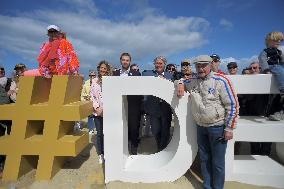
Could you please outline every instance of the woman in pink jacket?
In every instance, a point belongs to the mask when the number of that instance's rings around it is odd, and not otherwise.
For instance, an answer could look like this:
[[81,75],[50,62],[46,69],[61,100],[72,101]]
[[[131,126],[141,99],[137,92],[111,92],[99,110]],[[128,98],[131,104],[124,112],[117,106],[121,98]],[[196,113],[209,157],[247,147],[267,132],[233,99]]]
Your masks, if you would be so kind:
[[104,60],[100,61],[97,67],[98,77],[94,79],[91,86],[90,93],[91,99],[93,103],[94,115],[94,120],[97,132],[96,141],[97,152],[99,156],[99,162],[101,165],[104,161],[104,157],[103,130],[103,107],[102,86],[102,76],[110,76],[112,75],[112,71],[111,64]]

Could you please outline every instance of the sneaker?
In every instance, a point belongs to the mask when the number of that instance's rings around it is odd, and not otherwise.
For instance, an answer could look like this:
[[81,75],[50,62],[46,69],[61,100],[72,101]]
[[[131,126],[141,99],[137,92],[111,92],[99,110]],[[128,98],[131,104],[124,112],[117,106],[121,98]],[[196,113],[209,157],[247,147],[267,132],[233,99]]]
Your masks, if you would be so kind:
[[99,159],[99,164],[103,164],[104,162],[104,155],[102,153],[100,156],[99,154],[98,161]]
[[80,122],[76,122],[74,126],[74,131],[81,131],[82,129],[81,130],[81,126]]
[[93,135],[95,133],[94,130],[90,130],[89,133],[91,135]]
[[133,145],[131,145],[130,151],[131,155],[137,155],[137,147]]
[[274,121],[279,121],[284,120],[284,115],[283,110],[279,112],[276,112],[273,114],[269,116],[269,120]]

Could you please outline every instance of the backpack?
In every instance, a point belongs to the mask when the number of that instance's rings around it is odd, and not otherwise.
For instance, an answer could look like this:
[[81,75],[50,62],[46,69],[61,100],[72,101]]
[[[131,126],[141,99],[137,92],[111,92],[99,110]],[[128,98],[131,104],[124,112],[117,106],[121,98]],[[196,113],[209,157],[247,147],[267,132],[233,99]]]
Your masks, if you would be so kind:
[[267,53],[267,63],[270,65],[278,64],[283,61],[281,57],[282,55],[282,51],[276,48],[267,48],[263,50]]

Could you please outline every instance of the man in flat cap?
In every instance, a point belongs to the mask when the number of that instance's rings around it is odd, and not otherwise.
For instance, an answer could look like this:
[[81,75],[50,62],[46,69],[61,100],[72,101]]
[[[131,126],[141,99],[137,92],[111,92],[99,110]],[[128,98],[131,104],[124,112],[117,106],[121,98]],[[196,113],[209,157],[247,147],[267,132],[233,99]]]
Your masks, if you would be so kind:
[[198,75],[197,79],[193,79],[190,83],[178,82],[177,93],[179,97],[183,96],[185,90],[190,92],[189,102],[192,114],[197,126],[197,140],[201,164],[201,169],[203,177],[203,186],[207,189],[220,189],[224,188],[225,174],[225,156],[227,144],[227,141],[233,138],[233,130],[235,127],[239,108],[237,96],[230,81],[225,75],[211,71],[211,66],[212,58],[207,55],[200,55],[193,60]]

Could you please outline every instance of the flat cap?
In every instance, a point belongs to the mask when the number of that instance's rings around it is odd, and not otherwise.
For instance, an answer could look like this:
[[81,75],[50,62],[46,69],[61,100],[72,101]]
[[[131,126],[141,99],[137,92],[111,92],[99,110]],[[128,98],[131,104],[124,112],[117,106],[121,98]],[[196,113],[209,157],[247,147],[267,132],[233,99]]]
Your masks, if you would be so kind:
[[202,64],[207,64],[212,62],[212,58],[210,56],[206,55],[200,55],[196,57],[193,59],[193,64],[199,64],[197,63]]

